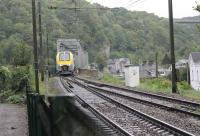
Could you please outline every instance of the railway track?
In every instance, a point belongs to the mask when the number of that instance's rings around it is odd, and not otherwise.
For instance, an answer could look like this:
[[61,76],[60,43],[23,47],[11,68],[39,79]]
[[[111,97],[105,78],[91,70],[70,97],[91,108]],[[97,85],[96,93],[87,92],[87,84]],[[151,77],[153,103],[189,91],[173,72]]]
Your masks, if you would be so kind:
[[[73,89],[75,86],[71,84],[68,80],[61,78],[60,77],[61,82],[66,90],[71,93],[74,93],[75,95],[76,100],[85,108],[86,108],[91,112],[99,119],[105,123],[106,124],[101,125],[101,130],[99,131],[102,131],[102,129],[111,135],[118,136],[133,136],[130,134],[125,130],[117,124],[104,115],[100,112],[97,109],[95,105],[90,103],[91,102],[92,98],[92,96],[87,93],[91,93],[89,92],[88,92],[83,89],[78,88],[80,89],[79,90],[83,91],[80,95],[80,92],[75,89]],[[84,97],[84,95],[86,96],[88,97]],[[101,102],[100,100],[97,102]],[[78,93],[79,95],[76,94]],[[88,102],[89,100],[90,102]]]
[[157,119],[142,112],[134,109],[131,107],[125,104],[121,103],[114,99],[106,95],[101,93],[95,89],[89,87],[82,82],[79,81],[75,79],[66,79],[68,83],[71,86],[73,86],[73,93],[81,99],[84,103],[88,103],[85,105],[89,105],[94,108],[96,112],[101,114],[103,116],[109,120],[108,122],[111,122],[120,128],[129,135],[151,135],[155,136],[166,135],[194,135],[190,133],[178,128],[171,125],[167,123]]
[[85,82],[90,84],[88,86],[92,87],[93,89],[97,89],[100,91],[115,95],[135,101],[145,104],[147,104],[160,107],[168,110],[177,112],[184,113],[191,116],[196,117],[199,119],[200,119],[200,103],[189,101],[172,98],[150,93],[138,91],[139,90],[133,90],[121,87],[118,87],[106,84],[102,84],[98,83],[83,79],[77,78],[77,79]]
[[[119,92],[121,91],[115,92],[117,91],[111,91],[108,89],[102,89],[102,88],[91,85],[89,85],[87,86],[97,90],[110,95],[113,96],[115,96],[127,99],[128,100],[132,101],[146,105],[148,105],[158,107],[166,110],[169,111],[183,113],[190,116],[195,117],[199,119],[200,119],[200,108],[193,107],[189,106],[189,107],[184,105],[176,104],[174,104],[170,102],[164,102],[159,100],[155,100],[144,97],[146,98],[143,98],[143,97],[130,94],[124,94],[123,91]],[[193,112],[195,111],[198,111],[198,113]]]

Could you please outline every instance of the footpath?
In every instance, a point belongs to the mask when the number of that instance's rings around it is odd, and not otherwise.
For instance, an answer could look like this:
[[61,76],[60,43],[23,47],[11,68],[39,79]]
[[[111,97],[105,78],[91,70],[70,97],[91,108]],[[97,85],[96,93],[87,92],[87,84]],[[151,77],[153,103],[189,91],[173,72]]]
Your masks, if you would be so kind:
[[28,136],[28,127],[26,111],[26,106],[24,105],[5,104],[0,104],[0,136]]

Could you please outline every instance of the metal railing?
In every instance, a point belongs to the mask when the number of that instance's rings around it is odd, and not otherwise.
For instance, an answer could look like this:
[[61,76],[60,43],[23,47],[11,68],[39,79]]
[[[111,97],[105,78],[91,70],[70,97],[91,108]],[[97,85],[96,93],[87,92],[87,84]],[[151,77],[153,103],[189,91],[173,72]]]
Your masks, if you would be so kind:
[[51,114],[51,110],[46,104],[43,99],[43,96],[40,95],[36,93],[28,92],[27,93],[27,106],[28,120],[29,136],[52,136],[53,132],[52,125]]

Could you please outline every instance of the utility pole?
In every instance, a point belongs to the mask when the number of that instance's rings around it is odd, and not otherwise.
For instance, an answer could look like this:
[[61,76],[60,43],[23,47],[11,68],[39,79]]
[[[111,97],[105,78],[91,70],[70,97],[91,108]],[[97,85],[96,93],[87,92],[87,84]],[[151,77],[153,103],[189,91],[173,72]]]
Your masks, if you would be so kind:
[[155,56],[156,62],[156,78],[158,78],[158,55],[157,51]]
[[176,77],[175,61],[174,45],[174,35],[173,20],[173,9],[172,0],[168,0],[169,12],[169,19],[170,35],[170,47],[171,57],[172,73],[172,78],[171,76],[172,84],[172,93],[177,93]]
[[47,73],[49,76],[49,39],[48,28],[45,29],[47,29],[46,32],[47,30],[46,35],[46,58],[47,62],[46,62],[48,73]]
[[37,44],[37,38],[36,23],[36,11],[35,13],[36,8],[35,4],[35,0],[32,0],[32,18],[33,32],[33,39],[34,53],[34,62],[35,76],[35,88],[37,93],[39,93],[39,87],[38,72],[38,59]]
[[[46,44],[45,59],[45,65],[46,63],[45,67],[46,73],[45,77],[46,81],[45,79],[46,83],[46,90],[45,95],[46,93],[45,97],[46,96],[48,95],[49,85],[49,49],[48,45],[49,47],[48,43],[49,45],[48,40],[49,35],[48,34],[48,29],[46,24]],[[47,100],[47,97],[44,98]]]
[[39,35],[40,49],[40,67],[41,77],[41,81],[44,81],[44,63],[43,58],[44,60],[43,56],[44,58],[43,52],[42,37],[42,28],[41,24],[42,26],[41,15],[41,4],[40,0],[38,2],[38,11],[39,17],[38,21],[39,25]]

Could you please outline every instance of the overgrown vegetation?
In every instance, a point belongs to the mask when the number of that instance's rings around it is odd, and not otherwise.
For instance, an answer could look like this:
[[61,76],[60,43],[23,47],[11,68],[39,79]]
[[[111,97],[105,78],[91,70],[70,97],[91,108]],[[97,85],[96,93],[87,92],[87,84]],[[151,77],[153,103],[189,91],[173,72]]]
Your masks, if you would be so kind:
[[[154,78],[150,79],[141,79],[139,89],[148,91],[156,93],[169,94],[171,94],[171,81],[169,79],[163,78]],[[193,99],[200,100],[200,92],[197,91],[192,89],[190,85],[185,81],[181,81],[177,83],[179,94],[184,97]],[[120,78],[107,73],[104,73],[104,75],[102,79],[99,81],[111,84],[118,86],[124,86],[124,80]]]
[[[171,94],[171,81],[167,79],[163,78],[156,78],[154,79],[145,79],[141,80],[141,83],[139,87],[141,89],[148,91],[160,93],[164,93]],[[200,92],[193,90],[189,84],[185,81],[180,81],[182,82],[178,82],[177,85],[179,94],[182,96],[189,98],[200,100]]]
[[[145,60],[155,56],[155,52],[159,52],[158,58],[163,58],[165,53],[169,51],[169,44],[168,19],[164,18],[159,18],[158,16],[144,12],[129,11],[123,8],[113,9],[101,10],[102,6],[95,4],[90,4],[84,0],[80,0],[76,5],[77,7],[85,5],[89,8],[100,8],[95,10],[78,10],[78,11],[63,9],[69,7],[74,7],[76,1],[66,0],[51,0],[53,1],[43,0],[42,3],[42,26],[47,26],[47,30],[49,34],[50,62],[54,64],[56,49],[55,42],[56,38],[62,37],[69,38],[77,38],[81,40],[81,44],[89,53],[90,62],[97,62],[102,64],[98,66],[103,68],[105,60],[110,56],[103,53],[109,46],[111,50],[110,58],[129,57],[132,62],[136,63],[140,60]],[[27,2],[26,0],[0,0],[0,25],[1,29],[0,36],[0,64],[12,64],[19,65],[31,59],[30,52],[32,43],[31,2]],[[176,57],[188,57],[188,54],[192,51],[200,51],[200,43],[199,34],[196,25],[188,24],[175,24],[175,35]],[[98,59],[97,54],[103,54],[103,60]],[[26,54],[23,59],[18,60],[22,53]],[[43,27],[43,35],[46,36],[46,28]],[[49,9],[50,6],[57,7],[57,9]]]
[[104,73],[103,76],[103,77],[100,81],[107,83],[109,83],[115,85],[120,86],[124,85],[124,81],[121,79],[120,78],[108,73]]
[[17,94],[13,95],[12,95],[7,98],[7,102],[14,103],[12,104],[23,103],[24,101],[24,96],[21,94],[15,95]]
[[[95,10],[78,10],[78,11],[63,9],[69,7],[74,7],[76,1],[70,0],[42,0],[42,26],[48,26],[45,28],[43,27],[43,36],[45,37],[47,32],[49,35],[49,46],[50,64],[54,65],[56,51],[55,38],[63,37],[68,38],[76,38],[81,40],[81,44],[89,53],[90,62],[96,62],[101,70],[105,67],[108,58],[129,57],[132,63],[137,63],[141,60],[152,58],[155,56],[155,52],[159,52],[158,56],[160,63],[163,56],[165,59],[164,64],[169,63],[169,58],[166,54],[169,50],[169,43],[168,20],[165,18],[159,18],[158,16],[144,12],[136,12],[129,11],[123,8],[113,9],[101,10],[102,6],[95,4],[90,4],[84,0],[80,0],[79,6],[87,5],[88,8],[100,8]],[[27,2],[27,0],[0,0],[0,72],[0,99],[7,100],[15,103],[20,101],[21,99],[20,93],[24,91],[25,87],[25,82],[30,81],[34,84],[33,70],[29,66],[32,62],[32,31],[31,2]],[[178,58],[188,57],[188,54],[192,51],[200,51],[200,42],[199,33],[195,25],[179,24],[175,24],[175,46],[177,59]],[[170,90],[170,84],[169,80],[160,79],[156,79],[151,81],[146,80],[142,82],[142,86],[145,87],[149,86],[154,90]],[[109,74],[105,74],[102,81],[119,85],[123,85],[123,81]],[[186,94],[190,89],[184,82],[179,82],[180,94]],[[107,48],[111,48],[110,56],[105,53]],[[54,6],[58,9],[51,10],[47,7]],[[41,84],[41,91],[44,87],[44,84]],[[181,76],[181,81],[185,78]],[[197,10],[199,11],[199,6],[197,6]]]
[[6,66],[1,66],[0,69],[0,84],[1,82],[0,91],[0,101],[5,101],[13,103],[18,103],[23,101],[23,100],[27,85],[29,85],[30,81],[31,79],[32,81],[32,76],[30,71],[30,67],[28,66],[16,66],[18,67],[13,66],[9,66],[5,67]]

